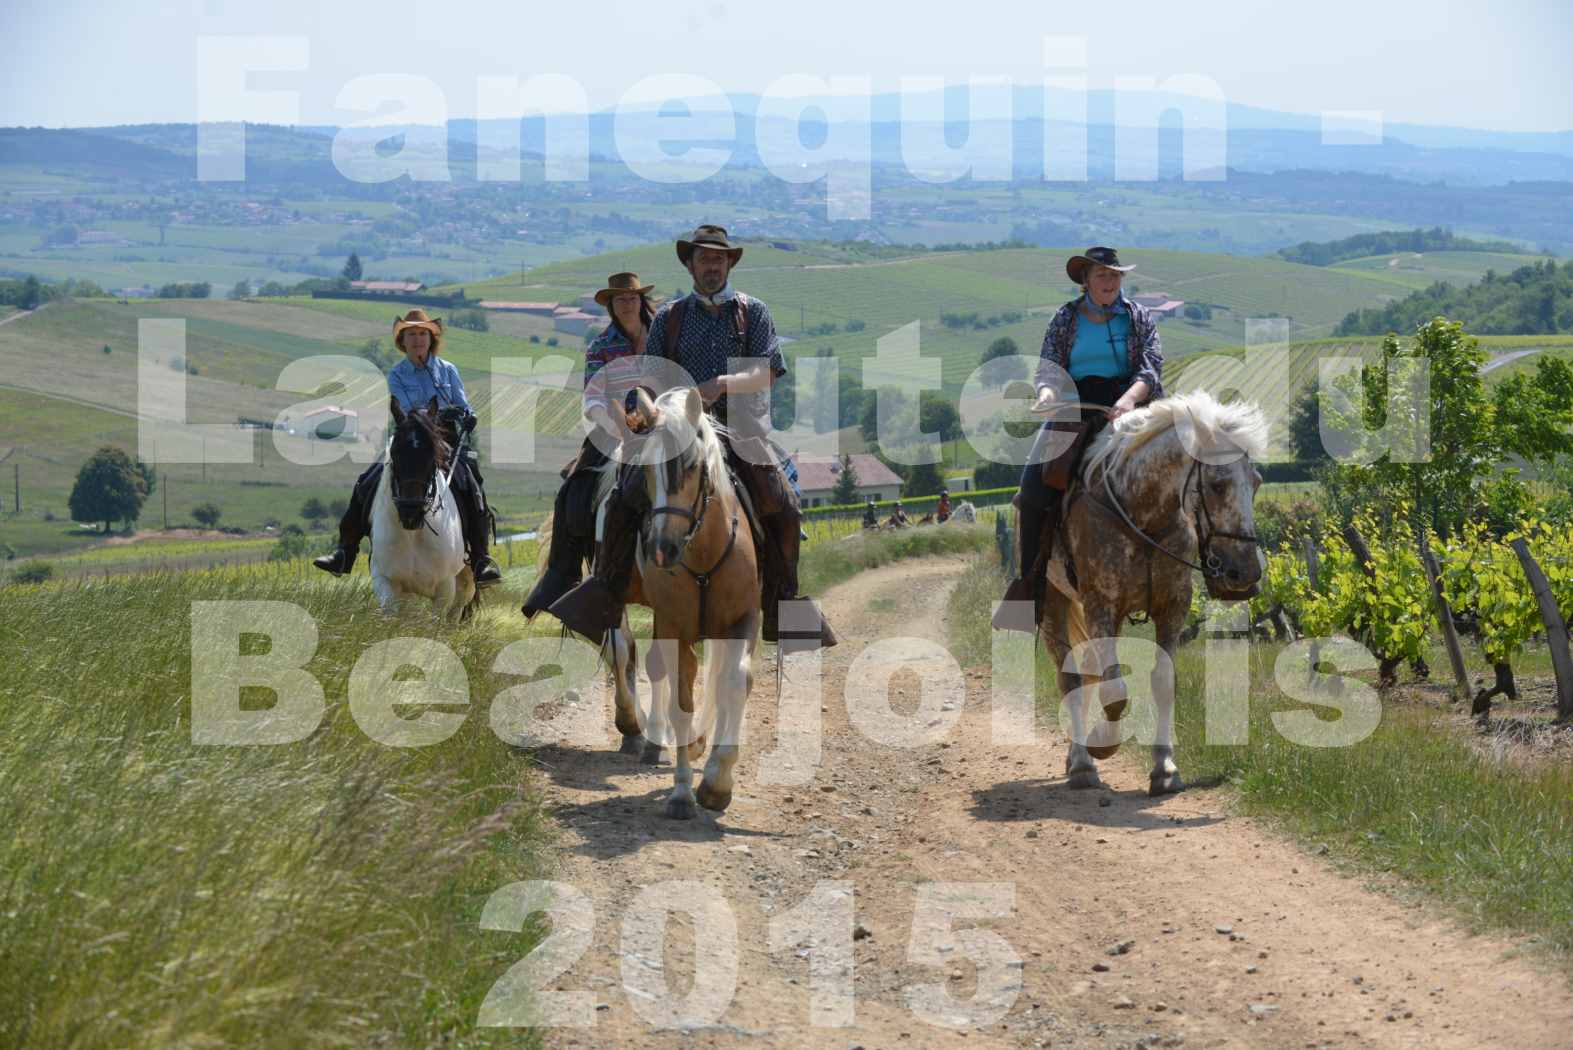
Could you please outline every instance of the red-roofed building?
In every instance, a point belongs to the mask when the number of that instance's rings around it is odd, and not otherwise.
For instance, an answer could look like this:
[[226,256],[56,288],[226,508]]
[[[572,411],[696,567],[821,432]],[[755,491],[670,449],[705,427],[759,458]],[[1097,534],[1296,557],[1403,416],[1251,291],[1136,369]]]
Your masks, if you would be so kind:
[[[843,469],[839,459],[794,456],[804,508],[826,505],[832,502],[832,493]],[[902,484],[900,477],[872,454],[852,454],[850,458],[857,481],[858,499],[863,500],[871,497],[881,501],[899,498]]]
[[379,294],[393,295],[418,293],[426,287],[423,283],[417,282],[393,281],[369,281],[364,280],[350,282],[352,289]]
[[553,315],[559,305],[551,302],[523,302],[484,300],[479,303],[481,309],[509,312],[520,312],[549,317]]
[[1157,320],[1180,315],[1185,305],[1184,300],[1175,300],[1162,293],[1144,293],[1132,297],[1134,302],[1146,308],[1153,316]]

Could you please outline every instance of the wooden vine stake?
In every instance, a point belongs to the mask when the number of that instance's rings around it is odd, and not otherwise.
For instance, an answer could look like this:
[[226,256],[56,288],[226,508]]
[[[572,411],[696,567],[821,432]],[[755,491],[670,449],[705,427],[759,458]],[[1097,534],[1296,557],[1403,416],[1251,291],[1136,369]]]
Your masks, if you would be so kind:
[[1546,577],[1531,555],[1525,540],[1521,537],[1513,539],[1510,543],[1522,566],[1538,604],[1545,627],[1557,685],[1559,722],[1573,721],[1573,656],[1570,656],[1568,628],[1560,613]]
[[1455,678],[1457,698],[1462,701],[1470,699],[1470,683],[1463,655],[1450,607],[1444,595],[1438,566],[1429,545],[1424,529],[1419,527],[1416,531],[1418,548],[1436,604],[1436,609],[1443,635],[1446,648]]

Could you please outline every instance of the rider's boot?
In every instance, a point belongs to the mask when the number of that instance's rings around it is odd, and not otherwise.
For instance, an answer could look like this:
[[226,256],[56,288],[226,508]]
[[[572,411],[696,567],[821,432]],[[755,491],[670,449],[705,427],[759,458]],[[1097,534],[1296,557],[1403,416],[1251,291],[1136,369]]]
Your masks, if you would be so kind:
[[[995,613],[992,625],[994,629],[1015,630],[1034,634],[1041,621],[1045,582],[1042,566],[1038,564],[1042,537],[1046,528],[1051,536],[1057,531],[1061,493],[1049,488],[1042,499],[1036,500],[1029,498],[1022,499],[1018,508],[1019,543],[1021,556],[1017,576],[1009,582],[1001,607]],[[1027,622],[1025,607],[1026,602],[1032,602],[1031,623]]]
[[560,488],[555,499],[547,567],[523,604],[522,611],[527,620],[550,607],[581,581],[584,561],[590,556],[594,537],[583,527],[594,523],[586,520],[591,515],[575,511],[582,502],[580,489],[592,487],[596,475],[588,472],[572,474]]
[[599,640],[609,630],[618,626],[623,616],[625,595],[632,580],[639,529],[643,516],[643,508],[621,488],[614,491],[607,503],[603,538],[594,573],[551,604],[547,610],[571,630],[583,636]]
[[337,576],[349,573],[357,556],[359,545],[366,535],[367,510],[376,491],[382,468],[381,463],[373,465],[357,479],[347,508],[339,523],[339,543],[333,552],[313,559],[313,564],[318,568]]
[[467,494],[470,511],[466,524],[468,545],[472,570],[477,586],[484,586],[498,583],[502,577],[500,566],[488,553],[488,536],[490,520],[484,497],[479,484],[472,482]]
[[[764,568],[762,594],[762,636],[765,641],[777,643],[786,652],[805,651],[837,645],[838,639],[819,607],[810,597],[798,594],[798,564],[801,540],[800,511],[793,505],[784,510],[765,517],[761,523],[765,535]],[[804,620],[782,628],[779,622],[781,602],[806,602],[801,613],[794,611],[788,620]]]

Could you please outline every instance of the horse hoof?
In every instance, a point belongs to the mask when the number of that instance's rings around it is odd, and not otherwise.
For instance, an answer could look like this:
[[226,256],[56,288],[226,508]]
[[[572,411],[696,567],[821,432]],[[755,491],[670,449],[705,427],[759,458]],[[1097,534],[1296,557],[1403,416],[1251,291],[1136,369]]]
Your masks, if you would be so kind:
[[695,817],[696,811],[693,801],[686,799],[672,798],[667,801],[664,811],[665,817],[676,820],[690,820]]
[[1072,772],[1068,775],[1067,784],[1069,788],[1079,790],[1097,788],[1103,786],[1096,769],[1086,769]]
[[642,765],[659,765],[662,760],[662,747],[654,742],[646,741],[641,752],[640,761]]
[[1156,797],[1161,795],[1178,793],[1185,790],[1185,786],[1178,773],[1162,775],[1155,775],[1150,778],[1149,796]]
[[641,755],[646,744],[641,734],[624,735],[619,751],[621,755]]
[[706,809],[719,813],[725,811],[730,804],[732,797],[731,792],[722,792],[712,789],[708,783],[702,781],[696,792],[697,802]]

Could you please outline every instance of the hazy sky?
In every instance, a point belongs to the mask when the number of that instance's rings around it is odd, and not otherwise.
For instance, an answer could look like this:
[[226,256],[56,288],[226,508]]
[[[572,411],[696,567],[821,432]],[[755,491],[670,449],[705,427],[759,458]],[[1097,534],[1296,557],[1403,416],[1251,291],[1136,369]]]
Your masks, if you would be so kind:
[[1289,5],[1129,0],[1110,4],[983,0],[944,6],[946,17],[928,17],[922,5],[815,0],[764,4],[706,0],[481,3],[476,0],[149,0],[138,4],[55,0],[0,0],[0,37],[10,44],[0,79],[0,125],[73,126],[196,119],[198,40],[206,35],[305,38],[306,70],[253,74],[251,88],[297,91],[302,123],[349,123],[359,114],[334,108],[338,92],[352,79],[370,74],[423,74],[439,84],[449,118],[475,115],[477,75],[567,74],[583,86],[593,107],[610,106],[643,77],[673,73],[705,76],[727,91],[760,91],[782,74],[868,75],[875,91],[895,91],[902,76],[1002,76],[1022,85],[1042,82],[1044,35],[1084,35],[1090,87],[1112,88],[1116,77],[1198,75],[1214,80],[1230,101],[1312,114],[1325,110],[1378,110],[1386,120],[1510,130],[1573,130],[1573,5],[1566,0],[1508,0],[1501,2],[1327,0]]

